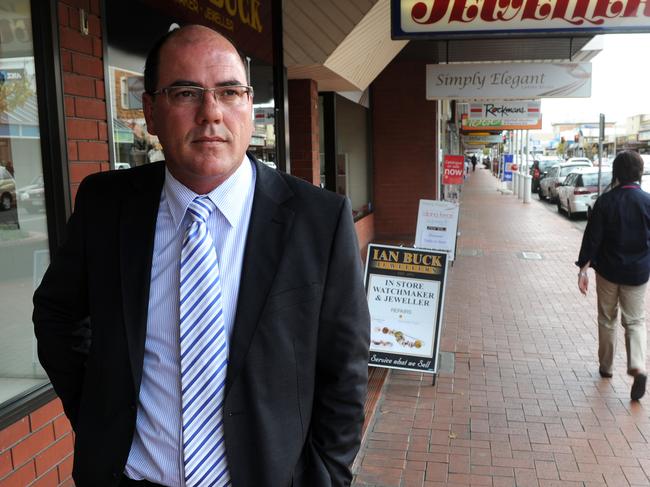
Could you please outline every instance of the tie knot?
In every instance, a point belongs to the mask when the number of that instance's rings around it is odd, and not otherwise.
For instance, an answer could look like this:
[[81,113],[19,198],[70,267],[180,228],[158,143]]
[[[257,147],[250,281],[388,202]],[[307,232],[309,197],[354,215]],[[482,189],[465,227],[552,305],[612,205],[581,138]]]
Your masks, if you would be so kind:
[[188,213],[192,221],[198,221],[206,223],[210,215],[215,208],[214,203],[206,196],[202,196],[194,199],[188,208]]

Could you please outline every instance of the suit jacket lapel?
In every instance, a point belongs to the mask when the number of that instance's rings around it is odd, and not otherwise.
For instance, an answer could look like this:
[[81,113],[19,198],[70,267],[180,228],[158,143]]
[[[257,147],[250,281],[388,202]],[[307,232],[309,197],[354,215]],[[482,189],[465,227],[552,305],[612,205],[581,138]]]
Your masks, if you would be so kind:
[[[257,176],[252,209],[245,249],[235,321],[230,345],[229,360],[225,394],[227,395],[244,362],[254,333],[273,282],[292,224],[294,211],[280,204],[294,195],[279,174],[255,161],[257,168]],[[249,154],[250,159],[255,159]]]
[[132,187],[124,191],[126,197],[122,198],[120,225],[120,247],[119,251],[124,319],[130,363],[137,397],[141,380],[144,353],[152,262],[156,223],[161,191],[164,180],[164,163],[155,163],[148,166],[143,167],[137,178],[132,179]]

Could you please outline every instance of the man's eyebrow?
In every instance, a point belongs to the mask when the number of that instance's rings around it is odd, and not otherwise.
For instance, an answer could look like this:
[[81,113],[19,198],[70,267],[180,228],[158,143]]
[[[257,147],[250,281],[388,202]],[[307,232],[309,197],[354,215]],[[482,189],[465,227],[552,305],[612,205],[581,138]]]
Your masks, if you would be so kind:
[[199,87],[202,85],[199,83],[194,81],[188,80],[184,80],[180,79],[182,80],[177,80],[170,84],[169,86],[194,86]]
[[246,83],[242,83],[241,81],[234,79],[232,80],[228,80],[217,84],[217,86],[246,86]]
[[[203,87],[202,84],[195,81],[189,80],[185,80],[181,79],[173,82],[168,86],[188,86]],[[242,83],[242,82],[236,79],[232,79],[230,80],[226,80],[219,83],[215,86],[246,86],[246,83]]]

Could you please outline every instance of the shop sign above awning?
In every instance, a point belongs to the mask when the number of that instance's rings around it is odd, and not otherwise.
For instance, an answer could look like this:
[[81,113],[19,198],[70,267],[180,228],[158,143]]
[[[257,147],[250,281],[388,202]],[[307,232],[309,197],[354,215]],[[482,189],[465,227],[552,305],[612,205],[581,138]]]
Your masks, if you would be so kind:
[[471,103],[467,105],[466,111],[462,116],[462,131],[504,130],[530,130],[541,129],[542,125],[541,113],[540,109],[541,103],[535,100],[527,101],[509,101],[502,100],[480,103]]
[[471,145],[480,145],[500,143],[502,142],[502,135],[462,135],[461,140],[464,144]]
[[448,98],[459,99],[530,99],[556,97],[591,97],[591,63],[570,63],[558,64],[536,63],[460,63],[458,64],[429,64],[426,68],[426,99],[431,100]]
[[494,34],[520,36],[538,36],[542,33],[561,34],[581,34],[650,32],[650,7],[647,1],[638,0],[435,0],[391,0],[392,39],[436,39],[490,36]]

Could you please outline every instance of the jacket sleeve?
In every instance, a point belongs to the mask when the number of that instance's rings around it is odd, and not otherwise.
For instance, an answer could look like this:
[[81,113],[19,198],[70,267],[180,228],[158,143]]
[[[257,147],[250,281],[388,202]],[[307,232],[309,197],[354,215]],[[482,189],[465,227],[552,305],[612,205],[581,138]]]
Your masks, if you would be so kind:
[[39,359],[50,379],[54,389],[62,401],[65,413],[74,427],[79,405],[86,360],[90,344],[90,329],[87,293],[86,264],[86,255],[84,237],[84,213],[88,191],[85,182],[79,187],[74,212],[67,223],[65,240],[54,256],[49,267],[33,297],[33,319]]
[[591,262],[592,266],[604,237],[604,211],[601,205],[600,197],[595,204],[584,232],[578,259],[575,263],[578,267],[582,268],[587,262]]
[[350,207],[347,198],[340,208],[338,224],[332,245],[321,310],[318,341],[315,398],[311,429],[312,443],[330,476],[332,486],[345,486],[350,484],[352,477],[350,468],[360,445],[368,378],[368,362],[370,331],[370,319],[363,281],[361,261]]

